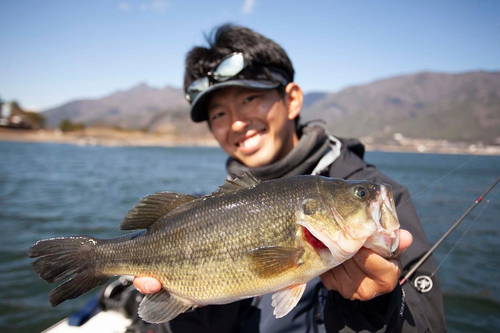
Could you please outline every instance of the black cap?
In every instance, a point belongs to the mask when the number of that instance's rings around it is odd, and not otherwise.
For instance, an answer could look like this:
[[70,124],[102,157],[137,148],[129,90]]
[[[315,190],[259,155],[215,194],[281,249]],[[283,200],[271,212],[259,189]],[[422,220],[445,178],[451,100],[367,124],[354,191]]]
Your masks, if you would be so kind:
[[220,89],[234,86],[247,88],[252,89],[258,89],[262,90],[273,89],[278,87],[282,84],[278,82],[269,81],[265,80],[249,80],[243,79],[241,80],[232,80],[219,83],[213,85],[199,94],[192,103],[190,111],[191,119],[195,122],[200,122],[204,121],[208,119],[207,114],[206,105],[205,105],[211,92]]
[[261,90],[275,89],[281,85],[286,86],[290,81],[286,78],[287,76],[279,70],[273,69],[268,70],[268,79],[259,79],[251,78],[253,79],[237,78],[222,82],[217,82],[210,86],[205,90],[199,93],[193,101],[191,101],[191,107],[190,111],[191,119],[195,122],[201,122],[207,120],[208,118],[206,107],[206,103],[208,98],[213,91],[224,88],[233,86]]

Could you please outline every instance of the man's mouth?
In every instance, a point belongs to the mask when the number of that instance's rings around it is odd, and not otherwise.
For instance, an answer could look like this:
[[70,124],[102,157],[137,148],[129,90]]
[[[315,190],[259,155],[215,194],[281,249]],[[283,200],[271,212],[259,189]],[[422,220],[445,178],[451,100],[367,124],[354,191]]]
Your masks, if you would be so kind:
[[236,145],[240,151],[245,152],[245,153],[252,152],[260,146],[264,136],[265,132],[265,130],[264,130],[257,132],[237,142]]

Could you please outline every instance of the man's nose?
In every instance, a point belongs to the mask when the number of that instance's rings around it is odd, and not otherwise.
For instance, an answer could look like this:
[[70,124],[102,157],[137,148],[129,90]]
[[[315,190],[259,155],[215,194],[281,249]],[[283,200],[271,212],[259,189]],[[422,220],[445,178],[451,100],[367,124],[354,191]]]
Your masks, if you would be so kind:
[[243,114],[238,112],[234,112],[233,114],[232,125],[232,130],[237,132],[242,131],[247,127],[249,123],[249,119]]

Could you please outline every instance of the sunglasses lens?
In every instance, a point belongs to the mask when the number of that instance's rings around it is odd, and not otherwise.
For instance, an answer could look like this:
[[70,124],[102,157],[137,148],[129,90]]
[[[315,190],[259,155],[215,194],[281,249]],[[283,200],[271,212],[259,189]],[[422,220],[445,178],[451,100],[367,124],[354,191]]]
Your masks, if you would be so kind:
[[196,80],[191,83],[186,90],[187,94],[186,98],[191,102],[194,101],[194,100],[199,93],[205,90],[209,87],[209,81],[208,77],[204,77]]
[[214,74],[217,78],[218,81],[225,81],[231,78],[237,74],[242,71],[245,65],[243,54],[239,53],[235,53],[221,62],[217,68]]
[[[224,59],[217,67],[213,74],[209,73],[207,74],[210,76],[217,82],[223,82],[229,80],[243,70],[245,66],[244,58],[242,53],[233,53]],[[199,94],[210,87],[210,81],[209,77],[205,77],[196,80],[191,83],[186,90],[186,99],[192,103]]]

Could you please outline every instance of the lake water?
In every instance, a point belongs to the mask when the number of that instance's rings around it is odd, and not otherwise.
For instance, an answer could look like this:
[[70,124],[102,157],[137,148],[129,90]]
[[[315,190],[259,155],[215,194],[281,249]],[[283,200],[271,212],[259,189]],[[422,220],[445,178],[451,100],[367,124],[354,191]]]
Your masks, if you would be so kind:
[[[207,193],[217,189],[225,177],[225,154],[217,148],[132,148],[83,147],[57,144],[0,142],[0,332],[38,332],[80,308],[93,293],[62,304],[53,310],[49,305],[48,294],[53,287],[40,280],[32,270],[26,251],[36,241],[43,238],[72,235],[90,235],[101,238],[109,238],[124,234],[117,228],[123,216],[142,196],[165,190],[184,193]],[[438,265],[468,228],[467,233],[438,270],[444,292],[447,322],[450,332],[496,332],[500,330],[500,188],[499,184],[486,198],[450,236],[436,251],[435,256]],[[414,201],[431,244],[435,243],[475,200],[500,174],[500,156],[478,156],[368,152],[365,159],[408,188]]]

